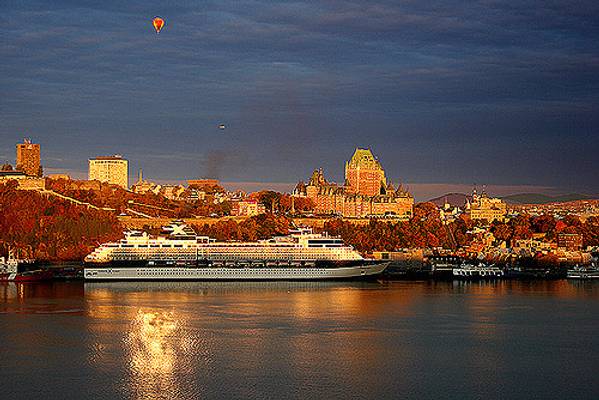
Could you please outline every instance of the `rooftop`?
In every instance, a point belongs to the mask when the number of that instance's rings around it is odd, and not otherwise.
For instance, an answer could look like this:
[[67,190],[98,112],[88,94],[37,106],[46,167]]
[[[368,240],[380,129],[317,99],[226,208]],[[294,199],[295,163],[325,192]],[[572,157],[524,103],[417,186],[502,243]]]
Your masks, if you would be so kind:
[[92,160],[125,160],[122,155],[115,155],[111,156],[101,156],[91,159]]

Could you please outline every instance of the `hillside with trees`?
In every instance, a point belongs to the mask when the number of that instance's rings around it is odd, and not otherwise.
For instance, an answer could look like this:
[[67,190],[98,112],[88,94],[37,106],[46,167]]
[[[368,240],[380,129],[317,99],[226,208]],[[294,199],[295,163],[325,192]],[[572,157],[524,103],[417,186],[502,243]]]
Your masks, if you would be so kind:
[[96,181],[82,181],[66,179],[46,179],[46,188],[69,197],[100,207],[112,208],[118,213],[122,213],[129,209],[154,217],[162,216],[174,218],[186,218],[196,216],[207,216],[211,214],[228,215],[231,209],[231,204],[227,201],[214,203],[214,193],[208,193],[205,199],[192,202],[181,200],[172,200],[160,195],[150,192],[139,194],[128,191],[118,186]]
[[16,182],[0,185],[0,254],[7,255],[9,248],[14,250],[19,257],[50,261],[80,260],[96,246],[102,242],[119,238],[122,233],[121,227],[114,213],[91,209],[54,197],[46,197],[36,192],[16,190]]

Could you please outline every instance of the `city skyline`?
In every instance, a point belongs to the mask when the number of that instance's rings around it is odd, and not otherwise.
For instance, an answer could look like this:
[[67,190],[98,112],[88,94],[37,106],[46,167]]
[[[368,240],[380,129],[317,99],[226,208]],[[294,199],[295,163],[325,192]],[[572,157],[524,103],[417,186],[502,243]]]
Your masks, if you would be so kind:
[[[468,193],[479,186],[484,190],[488,190],[496,196],[505,196],[532,192],[549,195],[566,194],[557,188],[534,185],[478,185],[474,183],[470,185],[466,184],[414,183],[391,180],[388,183],[398,185],[414,195],[415,201],[426,201],[444,195],[452,193]],[[232,182],[226,181],[220,181],[223,187],[230,191],[241,190],[248,192],[255,192],[263,190],[270,190],[288,193],[294,192],[297,182],[293,183],[289,182],[241,181]],[[88,167],[86,171],[76,171],[52,168],[47,169],[47,175],[52,176],[68,175],[71,179],[90,180],[90,164],[92,160],[101,159],[123,159],[128,166],[129,161],[120,154],[93,157],[88,159]],[[180,177],[176,179],[149,179],[150,182],[161,184],[170,184],[179,185],[188,183],[196,177],[190,177],[184,178]],[[141,175],[141,166],[136,171],[126,167],[126,179],[136,183]],[[345,180],[341,178],[340,180],[329,180],[333,184],[340,184]],[[24,144],[16,144],[18,158],[19,147]],[[311,172],[320,169],[324,172],[322,168],[311,168]],[[32,139],[26,138],[24,143],[30,143]],[[3,161],[11,166],[11,159]],[[16,161],[12,168],[19,169]],[[34,144],[37,148],[40,152],[40,144]],[[374,159],[379,162],[378,157]],[[205,179],[207,177],[199,177]]]
[[[599,48],[598,7],[592,2],[529,3],[473,3],[466,7],[450,1],[432,6],[407,3],[375,2],[364,5],[352,2],[271,4],[263,2],[165,6],[152,1],[140,6],[114,2],[69,4],[65,1],[54,5],[5,3],[2,16],[6,34],[0,49],[4,62],[1,80],[6,95],[0,101],[0,162],[14,160],[14,144],[28,136],[41,145],[45,172],[66,172],[83,178],[88,158],[118,153],[131,160],[130,177],[141,166],[151,180],[172,181],[205,176],[245,185],[290,186],[319,166],[335,181],[341,182],[344,162],[356,147],[371,147],[390,175],[409,186],[419,200],[416,184],[441,195],[448,188],[487,184],[490,191],[580,192],[598,194],[599,147],[598,122],[599,68],[595,58]],[[157,37],[150,22],[156,14],[165,18],[166,26]]]

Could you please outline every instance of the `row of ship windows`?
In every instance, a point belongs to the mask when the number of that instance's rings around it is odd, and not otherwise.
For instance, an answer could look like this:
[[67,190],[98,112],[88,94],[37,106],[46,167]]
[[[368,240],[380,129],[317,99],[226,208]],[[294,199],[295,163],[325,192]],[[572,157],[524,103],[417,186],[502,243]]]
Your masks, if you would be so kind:
[[[230,261],[262,261],[265,259],[262,257],[253,260],[247,258],[235,257],[211,257],[211,261],[219,261],[217,260]],[[295,257],[291,259],[279,257],[280,258],[269,258],[268,260],[283,262],[289,262],[298,260],[305,261],[313,261],[316,259],[308,256],[303,257]],[[203,259],[200,257],[191,256],[183,257],[185,256],[171,257],[166,256],[158,258],[154,260],[190,260],[194,261]],[[119,257],[117,256],[112,258],[117,261],[122,261],[147,260],[147,258],[141,257]]]
[[170,254],[179,255],[197,255],[200,257],[204,255],[209,256],[219,256],[229,254],[238,254],[239,256],[248,255],[258,256],[271,255],[286,257],[294,257],[304,255],[323,255],[342,254],[346,254],[350,252],[338,252],[334,253],[314,251],[308,251],[295,253],[283,252],[244,252],[236,253],[216,252],[212,251],[208,252],[182,251],[162,252],[142,251],[133,253],[124,251],[115,251],[111,254],[116,255],[140,256],[153,255]]
[[[123,244],[119,245],[113,244],[109,244],[104,247],[113,248],[178,248],[195,248],[195,246],[188,246],[180,244],[176,244],[172,245],[168,244],[154,245],[141,245]],[[233,246],[218,246],[219,248],[224,249],[252,248],[257,248],[263,250],[265,246],[255,245],[235,245]],[[311,248],[321,248],[334,247],[332,248],[345,247],[342,243],[338,244],[329,244],[325,245],[317,244],[310,244],[306,247]],[[304,246],[294,246],[290,245],[288,246],[281,246],[284,247],[293,247],[304,248]]]
[[[138,245],[130,244],[105,244],[104,247],[113,248],[148,248],[146,247],[155,248],[196,248],[195,243],[189,245],[179,244],[136,244]],[[223,245],[217,246],[213,244],[212,246],[220,248],[236,249],[241,248],[264,248],[264,245],[253,245],[249,244],[247,245],[241,244]],[[282,245],[278,245],[279,248],[283,247],[304,247],[304,246],[293,244],[284,244]],[[199,243],[202,244],[208,244],[206,243]]]
[[[256,254],[260,255],[269,254],[282,255],[286,254],[297,255],[298,252],[267,251],[246,251],[238,254]],[[300,253],[315,254],[340,254],[349,253],[348,251],[344,251],[338,252],[333,253],[320,251],[316,249],[309,249]],[[181,251],[182,250],[167,252],[160,251],[159,254],[163,253],[186,254],[184,253],[196,254],[195,249],[185,249]],[[223,253],[222,251],[197,251],[197,254],[204,254],[217,255]],[[121,254],[134,255],[129,251],[115,250],[111,253],[116,254]],[[157,252],[149,250],[141,250],[136,254],[153,254]]]
[[[273,261],[268,261],[266,265],[301,265],[303,266],[314,265],[314,260],[299,261],[291,262],[287,260]],[[234,264],[229,264],[229,261],[225,260],[220,261],[216,260],[214,265],[218,265],[222,263],[226,263],[229,265],[240,265],[236,263],[238,262],[243,265],[250,265],[259,266],[264,265],[264,261],[257,262],[249,260],[236,260]],[[165,260],[156,260],[158,261],[175,262],[176,260],[163,259]],[[116,259],[116,261],[130,261],[132,260],[120,259]],[[179,260],[185,262],[191,262],[196,260]],[[155,265],[156,263],[155,261],[154,264],[148,264],[151,265]]]
[[[144,271],[138,272],[138,275],[145,276],[167,276],[180,275],[192,276],[215,275],[220,275],[224,274],[229,275],[239,275],[241,272],[245,275],[250,275],[256,272],[252,270],[242,270],[228,271],[229,270],[210,271],[202,271],[198,273],[200,271],[181,271],[177,272],[169,271],[168,272],[156,271],[148,272]],[[324,269],[312,270],[278,270],[271,269],[260,271],[262,273],[263,272],[272,273],[278,275],[306,275],[304,274],[318,275],[324,273],[331,275],[333,271],[323,270]],[[114,272],[112,271],[106,271],[111,274]],[[118,273],[120,271],[113,271]]]
[[[203,251],[194,252],[196,251],[179,251],[163,252],[143,251],[132,253],[125,251],[115,251],[111,254],[118,255],[127,255],[132,257],[139,256],[146,256],[149,254],[154,254],[158,255],[163,254],[171,254],[184,256],[187,255],[198,255],[198,257],[206,256],[210,256],[214,257],[219,256],[224,256],[228,253],[212,251],[203,252]],[[254,252],[246,251],[242,253],[238,253],[240,257],[248,255],[261,257],[266,254],[270,255],[274,255],[278,257],[300,257],[303,255],[309,255],[320,254],[324,255],[339,254],[346,254],[346,252],[332,253],[324,251],[304,251],[300,253],[293,253],[270,251],[260,251]]]
[[[133,252],[125,251],[114,251],[110,253],[115,254],[126,254],[128,255],[143,254],[196,254],[196,253],[200,255],[205,254],[209,255],[230,254],[232,253],[220,251],[199,251],[197,252],[192,249],[188,251],[184,250],[180,251],[144,251]],[[252,254],[261,255],[265,254],[286,255],[314,254],[344,254],[350,252],[337,252],[333,253],[314,250],[307,250],[309,251],[295,252],[259,251],[249,251],[234,253],[232,254]]]

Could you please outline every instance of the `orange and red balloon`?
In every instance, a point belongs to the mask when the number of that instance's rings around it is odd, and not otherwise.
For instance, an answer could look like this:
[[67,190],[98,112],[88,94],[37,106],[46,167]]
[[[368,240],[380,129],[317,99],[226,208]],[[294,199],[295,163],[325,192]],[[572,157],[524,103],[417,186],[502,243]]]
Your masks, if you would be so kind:
[[165,23],[164,19],[158,16],[157,16],[152,20],[152,24],[158,35],[164,26],[165,24]]

